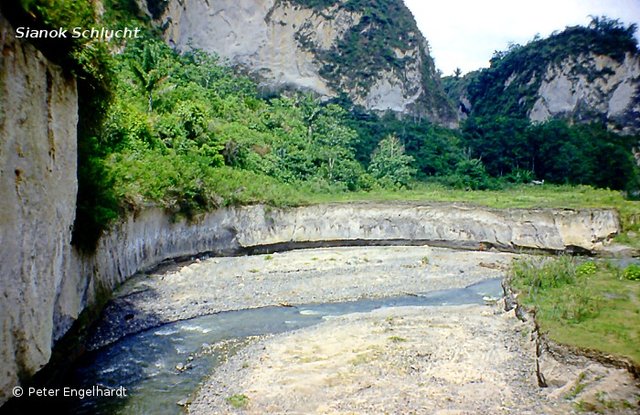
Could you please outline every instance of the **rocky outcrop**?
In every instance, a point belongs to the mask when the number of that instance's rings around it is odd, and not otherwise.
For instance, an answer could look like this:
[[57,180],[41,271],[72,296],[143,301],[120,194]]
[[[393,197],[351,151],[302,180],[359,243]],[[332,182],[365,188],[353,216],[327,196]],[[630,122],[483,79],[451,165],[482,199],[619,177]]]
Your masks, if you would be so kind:
[[173,0],[163,3],[164,9],[159,12],[158,1],[147,0],[146,10],[158,19],[165,31],[165,39],[181,51],[193,47],[215,53],[258,78],[267,90],[291,88],[310,91],[326,97],[335,97],[344,91],[355,103],[372,110],[391,111],[429,117],[433,121],[450,126],[457,125],[456,115],[444,94],[425,40],[420,33],[410,12],[400,0],[362,6],[351,1],[310,2],[302,0],[243,0],[239,1]]
[[0,335],[0,404],[8,398],[7,393],[23,378],[30,376],[49,360],[55,331],[54,314],[61,285],[66,277],[71,259],[71,229],[74,221],[77,186],[76,175],[77,154],[76,129],[78,118],[76,81],[65,75],[61,68],[49,62],[35,47],[15,39],[15,32],[4,17],[0,14],[0,145],[0,324],[2,331]]
[[259,75],[261,79],[276,88],[295,86],[325,95],[332,95],[333,91],[319,75],[319,66],[315,63],[311,52],[301,48],[296,37],[306,37],[307,41],[330,48],[361,16],[355,13],[333,11],[332,16],[324,16],[311,9],[296,7],[290,4],[254,0],[210,2],[199,0],[170,1],[164,17],[167,27],[164,36],[181,51],[193,47],[216,53],[236,65],[240,65]]
[[592,54],[569,58],[556,65],[550,65],[542,77],[542,81],[537,93],[537,98],[529,114],[530,121],[538,122],[557,117],[573,119],[577,121],[600,120],[606,121],[610,128],[626,133],[635,133],[640,131],[640,56],[627,53],[621,62],[606,56]]
[[633,27],[626,28],[615,22],[607,21],[604,23],[593,23],[586,27],[570,27],[545,39],[535,39],[525,45],[512,45],[508,51],[496,52],[491,60],[491,66],[468,74],[463,77],[449,77],[442,79],[449,98],[458,105],[460,119],[468,115],[484,117],[506,116],[527,119],[533,122],[542,122],[552,119],[563,119],[571,123],[597,123],[605,126],[612,131],[623,134],[636,134],[640,132],[640,55]]
[[159,209],[151,209],[129,217],[100,239],[96,255],[89,257],[74,256],[60,290],[56,307],[56,321],[62,322],[54,327],[54,338],[60,338],[82,309],[92,304],[102,290],[111,290],[137,272],[153,267],[164,259],[189,256],[201,253],[231,254],[262,246],[268,249],[282,249],[318,245],[360,245],[386,243],[421,243],[442,246],[487,249],[494,247],[505,250],[533,249],[559,251],[575,249],[593,250],[619,231],[619,221],[615,212],[608,210],[498,210],[466,206],[405,204],[334,204],[282,209],[272,208],[260,205],[222,209],[201,216],[194,221],[176,220]]
[[166,259],[191,256],[200,253],[233,254],[264,246],[265,251],[301,247],[330,245],[334,246],[397,243],[418,243],[460,248],[517,251],[522,249],[552,251],[595,250],[621,229],[617,214],[610,210],[500,210],[461,205],[441,204],[430,205],[403,203],[381,204],[358,203],[354,204],[332,204],[280,209],[259,205],[221,209],[201,216],[192,221],[176,220],[159,209],[150,209],[128,217],[100,239],[96,254],[88,258],[73,254],[58,293],[55,309],[53,338],[58,339],[65,333],[84,308],[91,306],[102,293],[109,292],[137,272],[151,268]]

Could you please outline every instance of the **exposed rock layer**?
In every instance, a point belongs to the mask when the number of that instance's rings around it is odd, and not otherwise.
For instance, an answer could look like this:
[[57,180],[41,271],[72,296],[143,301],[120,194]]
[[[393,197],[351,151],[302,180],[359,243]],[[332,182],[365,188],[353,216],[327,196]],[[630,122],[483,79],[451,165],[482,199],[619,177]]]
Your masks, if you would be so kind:
[[537,98],[529,114],[531,121],[545,121],[551,118],[562,117],[580,121],[606,120],[611,128],[626,133],[637,133],[640,129],[640,56],[627,53],[621,62],[607,56],[583,55],[562,61],[559,65],[548,66],[537,94]]
[[17,384],[19,377],[28,377],[49,360],[55,331],[54,310],[59,302],[58,293],[71,261],[71,228],[74,221],[77,186],[76,175],[76,161],[77,89],[75,80],[65,76],[61,68],[51,63],[33,46],[15,39],[15,31],[0,14],[0,155],[0,326],[2,331],[0,335],[0,404],[6,400],[8,391]]
[[560,251],[577,247],[586,250],[597,249],[604,241],[619,231],[619,221],[615,212],[607,210],[501,210],[445,204],[424,205],[403,203],[393,204],[333,204],[284,209],[276,209],[260,205],[222,209],[202,216],[190,223],[184,220],[175,220],[159,209],[151,209],[134,216],[115,226],[99,242],[96,256],[83,258],[75,255],[61,287],[56,308],[55,321],[62,322],[53,328],[55,339],[61,337],[83,309],[93,304],[102,291],[109,291],[139,271],[151,268],[164,259],[189,256],[205,252],[228,254],[259,246],[282,248],[326,244],[330,245],[377,244],[381,242],[418,241],[443,246],[485,249],[492,246],[506,250],[533,249]]

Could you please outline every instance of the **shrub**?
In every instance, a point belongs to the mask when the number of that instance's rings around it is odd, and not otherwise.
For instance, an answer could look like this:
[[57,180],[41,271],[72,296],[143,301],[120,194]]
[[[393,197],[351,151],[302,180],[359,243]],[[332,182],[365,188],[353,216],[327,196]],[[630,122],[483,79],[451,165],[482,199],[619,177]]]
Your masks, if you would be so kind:
[[581,277],[593,275],[597,271],[597,267],[595,263],[590,261],[589,262],[585,262],[579,265],[576,269],[576,275]]
[[369,167],[369,173],[378,180],[382,187],[389,188],[400,188],[408,186],[416,171],[411,165],[414,161],[413,157],[406,155],[404,147],[395,135],[390,135],[382,140],[372,155]]
[[243,394],[236,394],[231,396],[226,399],[229,404],[233,407],[237,409],[242,409],[246,407],[249,403],[249,397]]
[[603,304],[603,298],[591,288],[587,277],[594,274],[597,270],[596,264],[592,262],[587,262],[577,265],[575,259],[567,256],[543,260],[527,260],[515,261],[512,266],[511,275],[513,287],[525,294],[525,304],[535,305],[542,317],[555,321],[564,321],[571,324],[576,324],[598,316]]
[[574,259],[568,256],[560,256],[562,257],[543,261],[525,260],[515,261],[512,267],[511,272],[513,280],[519,289],[527,289],[530,294],[534,294],[541,290],[552,288],[557,288],[566,285],[575,283],[577,267]]
[[640,265],[634,264],[630,264],[632,265],[627,266],[624,271],[623,273],[623,277],[629,280],[636,281],[640,281]]
[[588,292],[586,285],[570,289],[565,295],[558,299],[554,307],[555,312],[563,319],[571,323],[579,323],[598,316],[602,303],[602,298],[598,295]]

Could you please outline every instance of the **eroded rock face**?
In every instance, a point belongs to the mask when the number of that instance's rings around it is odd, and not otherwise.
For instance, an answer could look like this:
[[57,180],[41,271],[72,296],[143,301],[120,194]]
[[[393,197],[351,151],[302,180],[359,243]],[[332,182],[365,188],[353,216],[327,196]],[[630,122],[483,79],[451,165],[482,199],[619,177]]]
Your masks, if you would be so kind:
[[617,61],[608,56],[594,55],[583,55],[562,61],[559,65],[550,65],[543,76],[542,82],[537,93],[538,97],[529,114],[531,121],[544,121],[556,117],[567,118],[579,121],[606,121],[610,128],[625,133],[635,133],[640,131],[640,56],[627,53],[623,61]]
[[76,81],[64,75],[61,68],[51,63],[32,45],[16,40],[14,30],[0,14],[0,156],[0,328],[0,404],[7,400],[12,387],[18,385],[19,378],[31,376],[50,359],[54,331],[54,310],[59,290],[68,268],[71,257],[71,228],[74,222],[77,187],[76,172],[77,155],[76,128],[78,119]]
[[181,2],[175,1],[169,2],[165,20],[168,25],[165,35],[167,40],[181,50],[187,50],[193,47],[216,53],[222,57],[229,59],[232,64],[239,64],[255,72],[263,79],[275,87],[294,86],[315,91],[324,95],[333,95],[332,91],[318,73],[319,67],[313,61],[313,54],[299,48],[296,36],[313,36],[309,41],[329,47],[355,21],[360,18],[357,14],[347,13],[334,13],[335,21],[331,23],[327,17],[316,14],[310,9],[294,9],[288,3],[276,6],[274,1],[263,1],[251,0],[207,2],[200,0],[186,0]]
[[[304,6],[302,1],[278,0],[226,0],[213,2],[205,0],[170,0],[159,19],[165,31],[166,40],[180,50],[187,50],[192,47],[215,53],[257,77],[267,89],[291,88],[312,91],[326,97],[334,97],[345,91],[354,102],[368,109],[383,111],[390,110],[397,112],[428,117],[432,121],[449,126],[457,126],[457,116],[445,97],[425,40],[420,33],[408,9],[400,0],[393,14],[409,26],[403,29],[405,38],[396,39],[375,17],[365,14],[361,7],[351,7],[343,0],[324,8]],[[384,41],[394,46],[384,46],[387,57],[371,60],[365,56],[384,53],[371,44],[366,51],[361,44],[354,46],[353,38],[373,37],[381,35],[390,37]],[[147,0],[148,6],[155,5],[155,1]]]
[[[473,247],[494,246],[505,250],[530,249],[556,250],[561,251],[573,246],[588,250],[596,249],[603,241],[620,231],[617,215],[611,210],[527,210],[515,209],[503,210],[447,204],[369,204],[363,203],[310,206],[287,210],[267,209],[264,214],[255,212],[256,207],[238,209],[238,230],[235,238],[241,246],[309,241],[392,240],[421,241],[439,243],[450,246],[466,246]],[[255,225],[263,219],[264,226]]]
[[[55,321],[73,321],[84,307],[93,304],[101,289],[109,291],[137,272],[154,266],[164,259],[188,256],[206,252],[229,254],[248,248],[270,245],[279,245],[284,249],[323,243],[334,245],[373,244],[383,241],[416,241],[442,246],[486,249],[493,247],[514,252],[522,248],[560,251],[577,247],[587,250],[597,249],[620,229],[617,213],[607,210],[501,210],[446,204],[335,204],[279,209],[259,205],[221,209],[201,216],[193,221],[175,220],[159,209],[151,209],[129,217],[115,226],[99,241],[97,253],[91,257],[81,257],[74,255],[58,293]],[[67,328],[61,324],[54,328],[53,338],[60,338]]]
[[102,290],[108,292],[139,271],[151,268],[164,259],[188,256],[206,252],[229,254],[251,247],[281,244],[285,249],[321,242],[337,245],[375,243],[381,241],[419,241],[444,246],[486,249],[493,246],[506,250],[516,250],[523,248],[561,251],[575,246],[587,250],[597,249],[606,240],[618,232],[620,228],[617,213],[607,210],[501,210],[446,204],[423,205],[406,203],[386,204],[332,204],[283,209],[271,208],[260,205],[228,208],[202,215],[191,222],[171,218],[160,209],[150,209],[128,217],[100,239],[96,254],[90,257],[82,257],[73,253],[63,281],[58,290],[54,320],[61,323],[54,327],[53,339],[59,339],[84,308],[93,304]]

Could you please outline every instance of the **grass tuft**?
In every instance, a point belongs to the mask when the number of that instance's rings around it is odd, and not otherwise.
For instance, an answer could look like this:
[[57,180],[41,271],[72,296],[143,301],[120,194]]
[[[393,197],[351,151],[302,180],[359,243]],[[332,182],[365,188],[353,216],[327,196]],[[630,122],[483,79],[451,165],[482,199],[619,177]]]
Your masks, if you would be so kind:
[[242,409],[247,407],[249,403],[249,397],[243,394],[235,394],[225,399],[232,407],[233,407],[237,409]]

